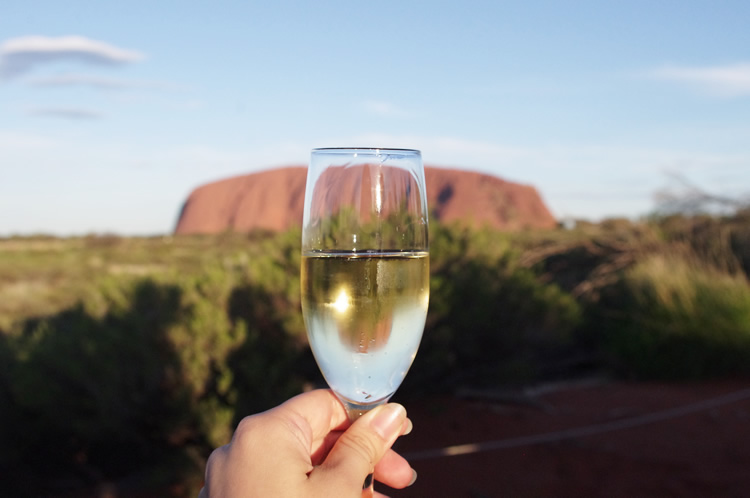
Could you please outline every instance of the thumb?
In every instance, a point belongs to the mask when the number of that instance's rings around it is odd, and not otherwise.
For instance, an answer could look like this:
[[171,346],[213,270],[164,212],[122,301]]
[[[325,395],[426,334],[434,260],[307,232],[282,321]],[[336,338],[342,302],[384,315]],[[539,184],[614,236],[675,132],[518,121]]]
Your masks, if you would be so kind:
[[377,407],[362,416],[349,427],[338,439],[323,463],[311,476],[315,478],[327,481],[335,489],[349,489],[361,491],[365,478],[374,471],[375,466],[390,448],[403,430],[406,419],[406,410],[402,405],[395,403],[389,403]]

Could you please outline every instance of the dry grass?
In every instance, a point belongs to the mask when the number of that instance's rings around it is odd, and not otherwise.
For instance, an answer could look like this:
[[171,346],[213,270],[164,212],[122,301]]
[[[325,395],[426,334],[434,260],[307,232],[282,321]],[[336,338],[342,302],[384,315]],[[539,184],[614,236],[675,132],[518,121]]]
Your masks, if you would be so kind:
[[113,236],[64,238],[39,237],[0,239],[0,331],[10,329],[14,323],[34,317],[49,316],[87,298],[109,279],[124,280],[171,274],[196,274],[208,265],[231,265],[236,259],[247,258],[246,252],[255,246],[247,236],[234,235],[207,237],[174,237],[130,238]]

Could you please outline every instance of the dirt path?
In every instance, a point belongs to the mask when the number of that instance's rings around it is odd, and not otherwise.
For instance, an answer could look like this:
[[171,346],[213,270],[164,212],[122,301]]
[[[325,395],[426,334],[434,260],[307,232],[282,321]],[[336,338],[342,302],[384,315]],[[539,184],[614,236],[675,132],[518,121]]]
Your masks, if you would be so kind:
[[528,398],[529,403],[494,402],[445,398],[426,400],[404,401],[415,424],[414,432],[398,443],[398,451],[408,456],[420,478],[409,490],[380,490],[394,497],[464,497],[471,498],[504,497],[665,497],[750,496],[750,380],[692,384],[635,384],[613,383],[582,387],[571,387]]

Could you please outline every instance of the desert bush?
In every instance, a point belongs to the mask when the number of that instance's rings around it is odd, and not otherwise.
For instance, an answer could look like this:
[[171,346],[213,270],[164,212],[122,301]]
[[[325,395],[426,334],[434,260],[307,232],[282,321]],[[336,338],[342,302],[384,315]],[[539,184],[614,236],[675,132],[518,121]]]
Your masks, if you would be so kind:
[[77,462],[96,461],[100,469],[131,468],[138,459],[149,461],[148,455],[171,435],[188,410],[167,394],[168,371],[178,368],[174,351],[167,346],[166,331],[177,319],[181,294],[177,287],[144,282],[132,289],[132,305],[124,309],[115,307],[102,318],[93,317],[80,304],[48,318],[28,321],[19,335],[8,339],[13,361],[6,373],[12,409],[7,415],[10,424],[2,427],[8,446],[3,447],[3,459],[32,463],[54,461],[64,465],[77,466]]
[[615,366],[624,374],[641,378],[697,379],[750,373],[750,287],[744,275],[729,275],[699,261],[657,254],[639,263],[627,272],[619,282],[606,291],[594,314],[605,349],[613,356]]
[[750,219],[742,211],[735,216],[724,218],[706,215],[688,216],[677,214],[655,219],[653,223],[656,228],[660,230],[665,241],[674,245],[681,245],[688,249],[690,253],[704,264],[725,273],[750,275]]
[[42,472],[49,461],[78,475],[122,475],[135,467],[153,466],[154,471],[178,460],[194,466],[212,449],[227,442],[239,417],[273,406],[301,390],[306,377],[297,374],[307,363],[298,313],[298,271],[289,275],[289,266],[300,250],[292,251],[287,239],[282,237],[256,253],[237,251],[233,256],[210,261],[188,275],[174,272],[146,278],[104,278],[75,305],[46,317],[25,319],[11,331],[0,334],[0,401],[4,402],[0,415],[0,464],[25,462],[26,472]]
[[[199,477],[203,459],[213,447],[226,443],[240,417],[272,407],[310,385],[320,385],[321,377],[309,351],[300,306],[300,229],[278,234],[263,233],[145,239],[131,238],[7,240],[0,267],[0,379],[0,475],[28,475],[33,487],[22,487],[18,494],[44,495],[35,473],[64,468],[66,479],[116,478],[138,468],[179,480],[181,471]],[[449,392],[461,386],[494,386],[510,382],[539,380],[561,372],[554,367],[582,353],[622,376],[642,378],[700,378],[750,373],[750,288],[746,277],[750,260],[750,225],[746,216],[729,219],[672,217],[639,224],[616,220],[582,229],[510,233],[432,224],[430,228],[431,278],[430,308],[420,351],[399,395]]]
[[518,264],[519,253],[512,249],[503,235],[485,231],[473,231],[435,226],[431,233],[431,291],[429,315],[420,351],[403,388],[429,392],[450,390],[461,384],[495,386],[503,382],[535,379],[543,373],[545,360],[565,351],[581,318],[579,306],[572,297],[555,285],[543,283],[533,271]]

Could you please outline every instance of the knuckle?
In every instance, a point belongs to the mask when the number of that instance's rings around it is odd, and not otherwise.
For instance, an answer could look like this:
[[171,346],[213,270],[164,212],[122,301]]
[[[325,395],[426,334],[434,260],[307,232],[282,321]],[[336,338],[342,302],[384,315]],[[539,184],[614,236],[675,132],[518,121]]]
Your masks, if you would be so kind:
[[226,445],[217,448],[211,452],[207,461],[206,466],[207,470],[214,467],[220,467],[225,459],[226,457],[227,447]]
[[372,466],[374,465],[378,452],[378,444],[366,435],[358,432],[353,432],[351,433],[346,433],[338,440],[337,444],[342,445],[358,456],[364,461],[368,462]]
[[245,417],[238,425],[227,448],[231,448],[233,452],[239,452],[243,454],[251,451],[255,444],[255,440],[259,431],[258,426],[258,422],[252,417]]
[[235,432],[235,436],[239,437],[245,434],[250,432],[256,424],[256,419],[252,416],[247,416],[242,419],[237,426]]
[[232,440],[233,444],[240,441],[245,442],[249,439],[253,439],[256,435],[257,432],[263,432],[263,420],[257,415],[244,417],[240,422],[235,430]]

